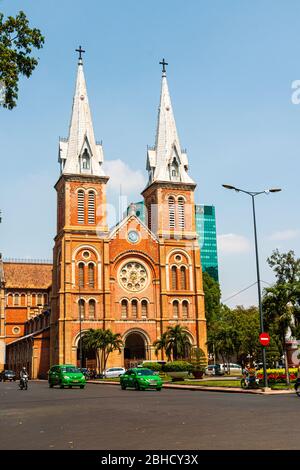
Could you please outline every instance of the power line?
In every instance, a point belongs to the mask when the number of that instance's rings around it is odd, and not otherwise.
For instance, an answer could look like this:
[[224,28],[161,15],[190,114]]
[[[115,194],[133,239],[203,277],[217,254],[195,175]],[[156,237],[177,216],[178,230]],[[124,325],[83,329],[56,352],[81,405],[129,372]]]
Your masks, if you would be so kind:
[[[257,284],[257,281],[254,282],[254,283],[245,288],[241,290],[224,300],[223,301],[224,303],[234,297],[247,290]],[[262,282],[270,286],[272,285],[269,282],[261,280],[261,282]]]

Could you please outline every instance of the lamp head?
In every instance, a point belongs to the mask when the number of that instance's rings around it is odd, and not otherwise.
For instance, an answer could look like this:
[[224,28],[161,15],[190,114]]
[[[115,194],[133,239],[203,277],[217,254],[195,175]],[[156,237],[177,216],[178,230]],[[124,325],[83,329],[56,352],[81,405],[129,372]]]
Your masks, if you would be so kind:
[[222,184],[223,187],[227,189],[232,189],[236,190],[236,188],[234,186],[225,184]]

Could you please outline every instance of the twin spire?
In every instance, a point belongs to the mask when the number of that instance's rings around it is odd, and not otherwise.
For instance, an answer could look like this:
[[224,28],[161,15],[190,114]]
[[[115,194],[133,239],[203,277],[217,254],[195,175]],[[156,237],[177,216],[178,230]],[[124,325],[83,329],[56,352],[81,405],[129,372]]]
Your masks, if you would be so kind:
[[92,120],[84,74],[82,56],[83,51],[80,46],[79,51],[79,57],[76,83],[68,139],[59,139],[59,161],[61,165],[61,173],[65,174],[105,176],[102,166],[103,162],[103,149],[101,144],[97,143],[95,139]]
[[[77,50],[79,54],[77,76],[68,139],[59,139],[59,161],[61,165],[61,173],[64,174],[105,176],[103,169],[103,151],[101,143],[96,144],[83,69],[82,55],[85,51],[80,46]],[[149,185],[155,182],[178,182],[195,184],[187,173],[188,163],[186,152],[181,149],[171,102],[166,75],[166,63],[164,59],[159,63],[163,66],[162,73],[162,83],[155,146],[147,151],[147,169],[149,173]]]

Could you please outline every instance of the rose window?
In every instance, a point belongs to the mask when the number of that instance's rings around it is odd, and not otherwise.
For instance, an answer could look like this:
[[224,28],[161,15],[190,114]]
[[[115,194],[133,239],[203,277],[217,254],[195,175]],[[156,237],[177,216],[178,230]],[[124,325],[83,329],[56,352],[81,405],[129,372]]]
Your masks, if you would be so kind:
[[130,291],[136,292],[142,290],[146,286],[148,278],[147,272],[144,266],[137,262],[130,262],[123,266],[119,274],[119,280],[121,285],[126,289]]

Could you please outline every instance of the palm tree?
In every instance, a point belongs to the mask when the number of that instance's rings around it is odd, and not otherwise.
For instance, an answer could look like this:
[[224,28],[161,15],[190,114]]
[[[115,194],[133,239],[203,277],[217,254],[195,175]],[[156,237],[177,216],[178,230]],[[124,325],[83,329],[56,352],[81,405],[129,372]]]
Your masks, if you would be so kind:
[[109,354],[115,350],[118,350],[121,354],[121,349],[123,345],[123,342],[119,333],[114,334],[110,329],[105,330],[101,329],[90,329],[84,333],[82,340],[83,346],[85,350],[94,351],[96,356],[97,370],[101,373],[105,370]]
[[160,350],[165,350],[168,360],[170,360],[172,356],[174,360],[183,359],[188,355],[187,350],[189,350],[191,345],[188,335],[184,328],[180,324],[173,327],[169,326],[166,332],[164,332],[161,338],[154,343],[155,348],[156,346],[156,351]]
[[120,353],[124,344],[119,333],[114,334],[110,329],[106,329],[108,330],[104,330],[104,337],[102,353],[103,355],[103,370],[107,369],[106,368],[107,361],[110,353],[116,350]]
[[294,316],[295,304],[295,298],[298,294],[291,284],[285,283],[287,284],[277,284],[274,286],[264,290],[263,307],[267,324],[272,326],[273,331],[278,335],[284,353],[285,363],[286,381],[288,385],[290,383],[288,366],[286,337],[289,332],[294,333],[295,327],[295,320]]
[[[167,337],[168,331],[164,332],[160,338],[155,341],[154,341],[153,345],[155,348],[155,352],[156,356],[158,356],[158,352],[161,351],[162,351],[162,355],[166,350],[167,342]],[[167,357],[170,362],[170,358],[168,355]]]

